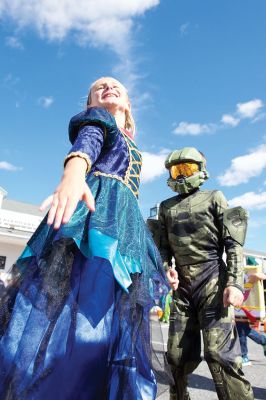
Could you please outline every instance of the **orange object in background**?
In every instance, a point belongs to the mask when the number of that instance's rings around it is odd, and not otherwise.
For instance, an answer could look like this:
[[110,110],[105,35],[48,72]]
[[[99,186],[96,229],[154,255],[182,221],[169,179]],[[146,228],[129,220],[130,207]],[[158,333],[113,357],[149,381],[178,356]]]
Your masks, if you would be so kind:
[[163,317],[163,310],[159,309],[158,308],[157,313],[159,319]]
[[264,320],[264,332],[266,332],[266,317]]

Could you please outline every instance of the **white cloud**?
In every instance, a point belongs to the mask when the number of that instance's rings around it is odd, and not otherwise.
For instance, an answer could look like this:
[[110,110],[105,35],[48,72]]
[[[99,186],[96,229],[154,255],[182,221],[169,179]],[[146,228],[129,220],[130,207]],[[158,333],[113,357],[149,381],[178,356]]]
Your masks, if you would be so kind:
[[228,186],[235,186],[239,184],[248,182],[251,178],[259,175],[266,167],[266,144],[263,144],[252,150],[249,154],[242,156],[237,157],[232,160],[230,168],[226,170],[224,174],[219,176],[218,179],[221,185]]
[[179,28],[180,36],[182,37],[186,35],[188,31],[189,25],[188,21],[187,23],[182,24],[182,26],[181,24]]
[[108,45],[120,55],[126,51],[131,30],[133,23],[132,19],[137,16],[143,14],[148,10],[158,5],[160,0],[107,0],[78,0],[45,0],[41,1],[31,0],[0,0],[0,17],[7,17],[15,21],[19,28],[23,28],[28,27],[36,29],[40,36],[49,40],[61,40],[71,33],[82,43],[87,43],[93,46],[102,45]]
[[241,206],[248,209],[261,209],[266,208],[266,192],[257,193],[253,192],[248,192],[240,196],[234,198],[228,201],[228,203],[230,207]]
[[20,78],[18,77],[12,77],[14,76],[10,73],[9,73],[4,77],[3,81],[2,86],[8,89],[14,88],[20,81]]
[[24,49],[23,45],[19,39],[17,37],[13,36],[10,36],[6,38],[5,42],[7,46],[17,49],[22,50]]
[[106,46],[116,53],[119,59],[114,61],[115,66],[112,66],[112,74],[115,74],[127,87],[130,94],[135,90],[136,83],[140,77],[135,72],[137,66],[136,57],[131,54],[132,46],[134,42],[132,34],[134,25],[134,18],[142,15],[149,10],[159,5],[160,0],[78,0],[44,0],[40,1],[32,0],[0,0],[0,21],[6,18],[13,21],[16,25],[16,32],[27,29],[35,30],[41,38],[51,41],[55,41],[62,42],[67,36],[71,36],[80,46],[89,46],[93,47]]
[[17,102],[18,101],[21,99],[21,95],[19,89],[20,79],[19,77],[15,77],[10,73],[8,73],[3,79],[1,83],[0,82],[0,86],[9,91],[18,98]]
[[254,123],[264,120],[266,117],[266,113],[264,112],[260,112],[259,114],[254,117],[256,118],[253,118],[251,122]]
[[227,125],[229,125],[233,127],[237,126],[239,124],[240,120],[241,119],[236,118],[232,115],[228,114],[224,114],[221,119],[221,122]]
[[164,150],[157,154],[155,154],[147,152],[142,152],[142,169],[141,176],[140,178],[142,183],[144,183],[152,181],[164,174],[166,171],[164,163],[167,155],[169,151]]
[[4,161],[0,161],[0,169],[8,171],[17,171],[22,169],[21,167],[17,167],[8,162]]
[[261,99],[255,99],[244,103],[238,103],[237,106],[237,112],[241,118],[254,118],[259,111],[264,105]]
[[[134,115],[140,111],[142,112],[152,107],[153,103],[153,99],[150,93],[148,92],[139,93],[138,94],[139,90],[134,90],[134,95],[131,100],[133,106],[132,110]],[[131,90],[133,91],[132,88],[131,86]]]
[[216,125],[214,124],[208,123],[210,124],[191,123],[184,121],[183,121],[179,123],[179,125],[174,129],[173,133],[177,135],[191,135],[196,136],[205,133],[210,133],[215,131],[216,129]]
[[53,97],[49,96],[51,97],[41,97],[38,99],[38,103],[41,107],[45,108],[49,108],[54,102],[54,101]]
[[178,126],[174,129],[173,133],[179,135],[194,135],[194,136],[206,133],[212,133],[230,126],[230,127],[234,127],[238,126],[242,119],[246,119],[247,118],[253,120],[250,122],[254,123],[263,119],[266,117],[266,113],[261,112],[261,109],[265,106],[261,99],[255,99],[249,101],[245,103],[238,103],[236,107],[236,112],[229,114],[223,114],[219,123],[207,123],[203,124],[197,123],[192,123],[184,121],[180,122]]

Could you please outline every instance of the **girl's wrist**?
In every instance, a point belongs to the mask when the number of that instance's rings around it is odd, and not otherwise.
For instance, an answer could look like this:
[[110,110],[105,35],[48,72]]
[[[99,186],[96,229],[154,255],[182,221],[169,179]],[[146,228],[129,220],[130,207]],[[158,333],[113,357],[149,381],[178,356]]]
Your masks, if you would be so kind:
[[73,165],[79,167],[77,168],[82,168],[82,166],[84,163],[85,161],[86,169],[86,173],[88,173],[90,171],[91,167],[91,161],[88,155],[87,154],[80,151],[75,151],[77,152],[72,152],[69,154],[67,156],[64,161],[64,165],[65,169],[70,163],[71,168],[72,166]]
[[87,161],[82,158],[78,157],[74,157],[70,159],[69,159],[65,166],[64,171],[64,176],[69,176],[74,175],[76,176],[81,175],[79,176],[85,177],[87,169]]

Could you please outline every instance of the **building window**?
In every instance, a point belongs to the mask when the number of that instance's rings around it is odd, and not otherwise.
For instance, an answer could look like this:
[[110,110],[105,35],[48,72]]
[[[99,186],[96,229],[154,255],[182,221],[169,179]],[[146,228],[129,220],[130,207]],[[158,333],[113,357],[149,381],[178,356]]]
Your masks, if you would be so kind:
[[4,269],[5,268],[6,260],[6,256],[0,256],[0,269]]
[[154,206],[156,207],[150,208],[150,218],[154,218],[158,217],[158,211],[159,207],[158,206]]

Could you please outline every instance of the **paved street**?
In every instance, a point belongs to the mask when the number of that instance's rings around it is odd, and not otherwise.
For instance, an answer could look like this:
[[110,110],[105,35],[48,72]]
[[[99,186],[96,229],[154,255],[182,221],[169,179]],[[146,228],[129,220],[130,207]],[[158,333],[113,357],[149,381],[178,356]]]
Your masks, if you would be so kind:
[[[246,376],[249,380],[251,382],[256,400],[266,400],[266,357],[264,356],[262,346],[258,345],[249,339],[248,338],[249,356],[253,366],[244,367],[243,369]],[[189,389],[191,397],[191,400],[217,400],[217,396],[215,390],[208,367],[205,361],[203,361],[195,371],[194,374],[190,376],[189,383]],[[163,351],[163,341],[165,346],[167,340],[168,324],[161,324],[161,331],[159,328],[158,323],[153,322],[153,332],[152,339],[160,362],[162,363],[163,359],[162,357]],[[159,395],[156,400],[169,400],[169,393],[164,379],[156,378],[159,382],[158,389]]]

